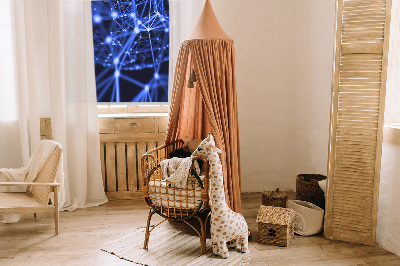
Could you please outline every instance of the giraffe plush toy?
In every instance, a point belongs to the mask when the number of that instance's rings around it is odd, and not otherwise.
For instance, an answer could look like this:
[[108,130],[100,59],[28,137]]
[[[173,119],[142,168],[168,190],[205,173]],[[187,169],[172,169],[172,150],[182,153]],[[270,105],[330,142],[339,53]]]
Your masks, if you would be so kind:
[[204,158],[208,158],[210,167],[210,191],[211,213],[211,235],[213,254],[221,256],[226,259],[229,255],[227,243],[231,241],[237,244],[242,252],[247,252],[248,248],[248,226],[243,216],[242,215],[231,210],[226,203],[225,198],[223,179],[222,165],[218,155],[222,151],[215,146],[215,142],[210,132],[208,137],[202,141],[198,148],[193,152],[193,156],[203,156]]

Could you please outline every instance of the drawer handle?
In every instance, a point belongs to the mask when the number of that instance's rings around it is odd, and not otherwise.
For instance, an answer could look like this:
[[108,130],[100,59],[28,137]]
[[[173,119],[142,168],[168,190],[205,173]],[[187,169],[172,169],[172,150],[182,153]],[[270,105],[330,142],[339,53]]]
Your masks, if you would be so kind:
[[130,123],[129,126],[138,126],[138,124],[136,123]]

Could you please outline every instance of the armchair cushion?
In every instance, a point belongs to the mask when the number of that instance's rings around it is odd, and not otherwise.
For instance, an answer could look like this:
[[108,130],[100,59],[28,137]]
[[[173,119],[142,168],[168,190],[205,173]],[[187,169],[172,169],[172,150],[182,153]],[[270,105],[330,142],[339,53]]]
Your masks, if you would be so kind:
[[23,206],[24,207],[34,207],[41,206],[41,204],[36,201],[25,193],[21,193],[17,192],[13,193],[14,192],[9,192],[7,193],[0,193],[0,201],[1,203],[0,208],[17,207]]

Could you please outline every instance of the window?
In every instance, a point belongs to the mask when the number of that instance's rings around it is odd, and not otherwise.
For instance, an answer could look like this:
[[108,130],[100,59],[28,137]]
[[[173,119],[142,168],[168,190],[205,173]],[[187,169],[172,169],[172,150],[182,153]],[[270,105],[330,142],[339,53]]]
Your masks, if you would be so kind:
[[0,55],[1,59],[0,64],[0,82],[1,80],[0,89],[0,122],[9,122],[16,121],[18,117],[17,108],[17,97],[15,81],[15,70],[14,72],[15,64],[14,59],[13,38],[10,1],[0,1],[0,36],[2,36],[2,40],[0,43]]
[[390,33],[389,41],[388,64],[388,72],[386,92],[385,115],[385,123],[395,124],[400,125],[400,78],[399,74],[400,70],[400,1],[393,1],[392,6],[391,26]]
[[93,36],[96,80],[97,98],[98,103],[135,102],[168,103],[168,77],[169,55],[169,19],[168,0],[144,0],[140,1],[122,0],[108,0],[106,1],[92,1],[92,8]]

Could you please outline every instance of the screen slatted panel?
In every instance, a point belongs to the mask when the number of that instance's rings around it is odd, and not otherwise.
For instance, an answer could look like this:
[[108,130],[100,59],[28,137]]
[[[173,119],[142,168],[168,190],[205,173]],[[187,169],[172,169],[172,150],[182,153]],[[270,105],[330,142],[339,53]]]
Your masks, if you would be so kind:
[[391,2],[387,0],[338,0],[336,16],[336,38],[334,76],[332,96],[330,138],[328,173],[328,186],[325,229],[325,237],[332,239],[370,245],[375,243],[376,220],[378,195],[382,133],[387,61],[387,50]]

